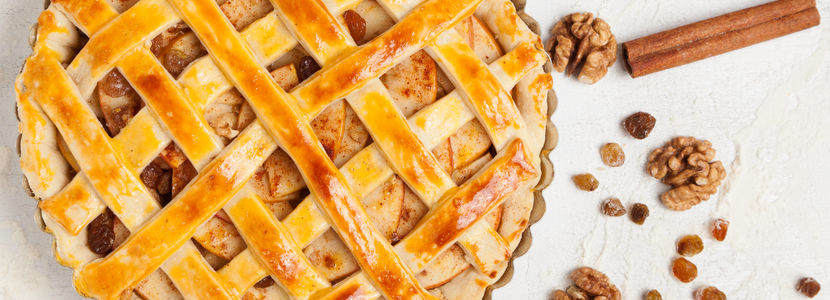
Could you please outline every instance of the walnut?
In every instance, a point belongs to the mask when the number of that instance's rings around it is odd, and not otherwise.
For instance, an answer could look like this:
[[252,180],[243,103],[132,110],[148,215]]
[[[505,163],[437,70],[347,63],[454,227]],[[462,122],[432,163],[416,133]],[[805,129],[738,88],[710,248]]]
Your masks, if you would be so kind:
[[552,37],[546,42],[546,49],[552,56],[554,69],[560,72],[567,71],[568,77],[578,70],[578,80],[585,83],[591,84],[595,83],[605,76],[609,67],[615,63],[617,43],[616,39],[612,33],[608,24],[600,18],[594,18],[591,13],[573,13],[560,20],[552,30]]
[[661,195],[661,201],[669,208],[675,210],[686,210],[705,200],[717,192],[717,188],[725,177],[725,168],[720,161],[713,161],[716,153],[709,141],[703,140],[698,140],[693,137],[677,137],[668,142],[661,148],[656,149],[650,154],[647,165],[647,170],[650,175],[668,185],[674,187]]
[[556,290],[553,295],[551,299],[552,300],[572,300],[574,299],[570,298],[566,292],[561,290]]
[[570,277],[576,286],[594,298],[591,299],[616,300],[621,300],[621,293],[614,284],[610,283],[608,277],[604,274],[590,267],[580,267],[571,273]]

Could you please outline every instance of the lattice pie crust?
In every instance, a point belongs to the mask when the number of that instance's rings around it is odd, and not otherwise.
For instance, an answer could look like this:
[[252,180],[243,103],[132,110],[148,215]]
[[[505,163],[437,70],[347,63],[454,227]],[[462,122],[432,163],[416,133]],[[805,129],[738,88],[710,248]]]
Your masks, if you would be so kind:
[[541,157],[551,148],[548,104],[552,80],[542,67],[548,60],[537,35],[528,29],[509,0],[53,0],[39,18],[32,54],[17,81],[21,165],[29,188],[38,200],[46,229],[54,235],[57,261],[74,269],[74,284],[81,295],[103,299],[478,299],[501,277],[530,222],[536,187],[548,180]]

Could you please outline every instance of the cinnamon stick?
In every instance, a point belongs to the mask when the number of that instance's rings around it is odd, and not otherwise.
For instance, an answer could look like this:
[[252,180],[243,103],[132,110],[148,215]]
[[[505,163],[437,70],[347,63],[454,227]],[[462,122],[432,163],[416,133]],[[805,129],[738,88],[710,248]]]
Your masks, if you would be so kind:
[[818,25],[821,19],[815,6],[815,0],[781,0],[731,13],[623,43],[624,57],[627,63],[629,72],[633,78],[689,63],[778,37]]

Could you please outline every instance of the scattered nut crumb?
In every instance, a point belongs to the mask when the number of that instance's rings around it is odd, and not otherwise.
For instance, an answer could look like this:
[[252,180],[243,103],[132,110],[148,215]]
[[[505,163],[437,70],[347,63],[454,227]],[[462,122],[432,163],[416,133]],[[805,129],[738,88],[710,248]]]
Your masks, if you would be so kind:
[[704,249],[704,245],[702,239],[697,235],[687,235],[678,240],[676,248],[679,255],[690,257],[699,254]]
[[586,292],[595,299],[600,296],[604,296],[608,300],[621,300],[621,293],[614,284],[610,283],[608,277],[601,272],[589,267],[580,267],[570,274],[571,279],[577,287]]
[[593,175],[589,173],[582,174],[576,175],[572,178],[576,186],[580,189],[584,191],[593,191],[597,189],[599,184],[597,180]]
[[726,220],[721,218],[714,221],[713,222],[711,227],[711,231],[714,238],[718,241],[724,241],[727,233],[728,227],[730,223]]
[[654,290],[651,290],[645,295],[644,300],[663,300],[663,299],[659,291],[652,289]]
[[623,126],[628,133],[633,137],[641,140],[646,138],[651,132],[655,125],[656,120],[651,114],[644,112],[638,112],[626,118],[623,123]]
[[626,210],[621,202],[618,198],[608,198],[602,205],[602,213],[608,216],[621,216],[626,214]]
[[578,80],[585,83],[591,84],[595,83],[605,76],[609,67],[615,63],[617,42],[607,23],[599,18],[594,18],[591,13],[573,13],[561,19],[551,31],[552,37],[547,41],[545,49],[551,53],[554,69],[559,72],[567,71],[568,76],[578,71]]
[[810,298],[815,297],[819,292],[821,288],[820,284],[812,277],[807,277],[800,279],[795,289]]
[[608,143],[603,146],[600,150],[601,157],[604,164],[610,167],[617,167],[622,166],[625,160],[625,156],[624,152],[622,148],[619,144],[615,143]]
[[695,300],[727,300],[726,296],[723,292],[712,286],[701,288],[695,291],[694,296]]
[[674,187],[661,195],[661,201],[669,208],[675,210],[686,210],[709,198],[713,194],[717,193],[717,188],[725,177],[725,169],[720,161],[713,161],[716,152],[711,146],[711,142],[704,140],[698,140],[693,137],[677,137],[668,142],[661,148],[656,149],[650,154],[647,165],[647,170],[652,177],[659,179],[664,183]]
[[644,204],[640,203],[635,203],[632,207],[630,213],[631,220],[638,225],[642,225],[646,219],[649,215],[649,211],[648,207]]
[[695,264],[682,257],[678,257],[673,261],[672,266],[672,272],[675,277],[682,282],[688,283],[694,280],[697,276],[697,268]]

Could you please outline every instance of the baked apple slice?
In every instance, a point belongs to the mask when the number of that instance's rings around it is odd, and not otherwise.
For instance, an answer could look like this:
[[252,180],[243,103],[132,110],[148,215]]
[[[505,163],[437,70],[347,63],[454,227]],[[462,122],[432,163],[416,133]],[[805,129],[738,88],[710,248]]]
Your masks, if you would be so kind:
[[342,279],[360,269],[348,249],[333,230],[329,229],[322,235],[313,241],[304,249],[304,253],[308,258],[312,265],[329,281],[336,281]]
[[398,107],[407,118],[421,109],[425,106],[435,102],[438,90],[436,81],[437,69],[435,62],[427,53],[422,50],[412,55],[408,58],[391,69],[380,78],[382,82],[388,90]]

